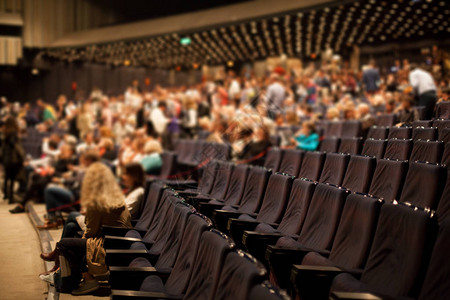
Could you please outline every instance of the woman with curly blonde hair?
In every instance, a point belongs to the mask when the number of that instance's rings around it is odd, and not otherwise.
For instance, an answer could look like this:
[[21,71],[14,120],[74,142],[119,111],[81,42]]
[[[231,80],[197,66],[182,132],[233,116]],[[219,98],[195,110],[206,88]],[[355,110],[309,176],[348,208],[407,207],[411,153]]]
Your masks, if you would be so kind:
[[[110,226],[131,227],[130,214],[125,202],[125,198],[113,174],[108,167],[101,163],[97,162],[91,165],[87,170],[83,180],[81,192],[81,204],[82,208],[85,212],[85,221],[86,229],[82,238],[64,238],[57,243],[55,251],[46,256],[46,260],[59,257],[63,261],[60,261],[61,269],[60,273],[62,277],[80,278],[82,276],[84,279],[77,289],[73,290],[71,294],[78,295],[83,295],[97,290],[100,286],[94,275],[106,274],[107,270],[105,263],[105,251],[103,247],[104,238],[101,233],[101,227],[104,225]],[[49,282],[53,281],[53,273],[41,279]]]

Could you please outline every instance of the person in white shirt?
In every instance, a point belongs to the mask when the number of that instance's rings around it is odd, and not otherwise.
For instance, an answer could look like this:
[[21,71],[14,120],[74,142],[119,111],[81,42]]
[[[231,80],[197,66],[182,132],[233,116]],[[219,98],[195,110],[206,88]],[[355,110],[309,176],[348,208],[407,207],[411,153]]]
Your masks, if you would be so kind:
[[159,101],[158,106],[151,111],[150,118],[149,118],[153,125],[153,127],[156,132],[159,136],[163,135],[170,120],[165,116],[166,107],[166,103],[162,101]]
[[413,88],[417,97],[416,106],[425,106],[425,111],[423,116],[425,120],[431,119],[437,100],[436,85],[431,74],[424,70],[418,67],[411,63],[411,70],[412,70],[409,74],[409,80],[410,84]]
[[127,190],[125,196],[125,202],[131,215],[131,218],[134,219],[138,218],[141,212],[143,202],[144,192],[145,174],[142,165],[139,163],[130,163],[125,166],[124,171],[121,177],[123,184]]

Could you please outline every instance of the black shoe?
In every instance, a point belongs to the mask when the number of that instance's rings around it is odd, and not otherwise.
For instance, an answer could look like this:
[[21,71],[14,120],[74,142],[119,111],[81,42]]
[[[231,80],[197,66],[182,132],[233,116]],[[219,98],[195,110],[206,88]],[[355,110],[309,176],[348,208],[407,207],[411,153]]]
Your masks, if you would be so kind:
[[18,205],[13,209],[9,210],[10,213],[14,214],[18,213],[22,213],[26,211],[25,210],[24,207],[23,207],[19,205]]

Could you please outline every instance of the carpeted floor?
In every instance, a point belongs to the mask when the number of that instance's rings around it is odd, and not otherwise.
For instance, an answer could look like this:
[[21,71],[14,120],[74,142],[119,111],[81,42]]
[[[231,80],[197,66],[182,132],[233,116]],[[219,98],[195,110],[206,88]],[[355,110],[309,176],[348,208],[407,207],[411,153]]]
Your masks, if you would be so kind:
[[39,256],[40,250],[40,241],[27,214],[11,214],[7,211],[15,206],[13,205],[8,205],[7,202],[0,198],[0,265],[0,299],[4,300],[9,299],[17,300],[22,299],[26,300],[30,299],[46,299],[48,290],[47,285],[38,278],[39,274],[44,271],[44,265]]

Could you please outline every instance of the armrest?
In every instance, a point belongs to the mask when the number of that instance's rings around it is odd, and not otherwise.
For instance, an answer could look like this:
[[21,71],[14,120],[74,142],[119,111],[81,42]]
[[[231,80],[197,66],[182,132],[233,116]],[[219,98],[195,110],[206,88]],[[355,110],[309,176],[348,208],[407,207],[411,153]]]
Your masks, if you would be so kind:
[[227,230],[228,219],[231,218],[235,218],[239,217],[242,213],[236,211],[216,210],[212,213],[212,218],[216,228],[223,232],[226,232]]
[[270,244],[267,248],[265,257],[276,280],[281,288],[291,288],[290,277],[291,270],[293,264],[300,264],[306,254],[315,250],[304,247],[305,248],[288,248],[278,247]]
[[170,296],[164,293],[156,292],[133,291],[125,290],[111,290],[111,299],[114,300],[124,300],[133,299],[137,300],[152,299],[182,299],[181,295],[178,297],[170,295]]
[[212,217],[214,210],[219,209],[221,209],[224,205],[225,204],[220,204],[204,202],[200,202],[199,204],[198,202],[198,210],[204,215],[210,218],[212,218]]
[[134,228],[128,228],[111,226],[103,225],[102,227],[102,231],[103,235],[118,236],[125,236],[126,233],[131,230],[135,230],[138,231],[141,236],[145,235],[146,232],[143,230],[138,229]]
[[258,221],[245,220],[241,220],[233,218],[229,219],[228,220],[227,229],[233,239],[240,249],[241,248],[243,247],[242,238],[243,240],[243,234],[245,230],[253,230],[256,228],[259,223]]
[[106,249],[106,255],[105,259],[107,267],[108,266],[127,266],[130,264],[132,260],[139,257],[143,257],[149,260],[150,262],[151,258],[151,257],[146,250],[132,250],[112,249]]
[[291,281],[293,284],[297,293],[301,299],[328,299],[328,297],[332,282],[335,276],[345,271],[341,269],[336,267],[324,266],[314,266],[294,265],[292,269],[291,276]]
[[138,242],[142,242],[142,240],[138,238],[123,237],[113,236],[106,235],[105,238],[103,246],[106,249],[129,249],[132,243]]
[[189,191],[191,192],[185,191],[181,191],[177,190],[176,193],[180,196],[184,198],[191,197],[195,197],[199,195],[200,194],[199,192],[195,192]]
[[267,246],[276,244],[279,238],[283,237],[284,235],[280,233],[263,233],[252,231],[244,231],[242,239],[243,246],[247,249],[247,251],[260,261],[264,263],[268,269],[268,265],[265,259],[265,255]]
[[112,289],[127,290],[139,290],[140,287],[143,281],[147,276],[152,275],[157,272],[155,267],[130,267],[112,266],[108,268],[110,272],[109,278],[109,282]]
[[214,198],[204,197],[199,197],[197,196],[193,197],[187,196],[189,197],[185,198],[186,202],[196,207],[198,207],[199,203],[206,203]]
[[329,299],[334,300],[354,300],[358,299],[363,300],[381,300],[383,299],[379,297],[369,293],[362,293],[344,292],[331,292],[330,297]]
[[116,289],[125,290],[123,289],[132,290],[139,290],[140,287],[144,279],[148,276],[152,275],[156,275],[164,279],[164,282],[170,274],[171,269],[157,269],[153,267],[130,267],[112,266],[109,268],[110,274],[109,281],[111,288]]

